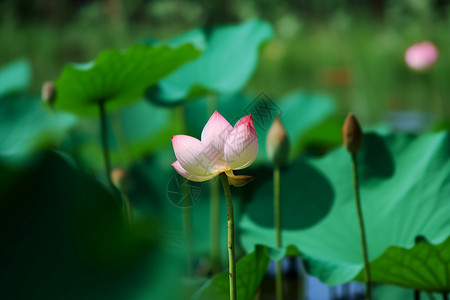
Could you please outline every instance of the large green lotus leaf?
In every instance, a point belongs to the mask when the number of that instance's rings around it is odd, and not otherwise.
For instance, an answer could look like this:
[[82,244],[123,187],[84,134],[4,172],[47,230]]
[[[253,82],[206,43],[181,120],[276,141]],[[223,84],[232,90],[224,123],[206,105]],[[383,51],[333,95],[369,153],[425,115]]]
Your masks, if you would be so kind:
[[30,76],[31,70],[30,65],[27,60],[21,59],[8,64],[0,69],[0,97],[12,92],[25,90],[29,85],[31,74]]
[[[296,157],[300,152],[306,141],[313,142],[330,141],[330,137],[323,135],[320,129],[323,123],[332,124],[329,120],[330,116],[335,112],[336,106],[333,100],[326,95],[306,93],[299,91],[294,91],[279,99],[274,99],[265,93],[261,93],[253,97],[241,94],[222,95],[217,98],[217,109],[233,126],[242,117],[248,114],[252,114],[258,138],[259,146],[259,150],[255,165],[260,164],[269,164],[266,151],[266,136],[273,119],[276,114],[281,114],[281,118],[289,136],[291,143],[291,157]],[[205,99],[201,101],[192,101],[185,104],[185,117],[187,125],[188,134],[199,137],[204,126],[208,120],[208,107],[210,99]],[[334,132],[335,125],[328,125],[329,130],[325,132]],[[332,145],[335,141],[330,142]]]
[[172,46],[178,46],[186,43],[190,43],[194,45],[203,52],[207,46],[207,36],[204,30],[200,28],[189,31],[186,33],[166,41],[162,40],[158,40],[151,38],[147,38],[142,41],[144,44],[151,45],[159,45],[166,44]]
[[256,68],[260,49],[263,44],[273,37],[273,30],[268,23],[258,20],[251,20],[241,24],[225,26],[202,30],[196,29],[167,43],[172,44],[179,44],[180,42],[191,41],[206,48],[200,58],[187,64],[163,79],[151,93],[151,98],[168,103],[181,101],[187,98],[193,98],[210,91],[217,93],[235,93],[242,89],[249,79]]
[[[266,247],[258,246],[253,253],[249,254],[238,261],[236,266],[237,292],[237,298],[243,300],[253,300],[265,274],[269,261],[268,250]],[[227,270],[215,276],[203,287],[199,293],[197,300],[208,300],[213,299],[222,300],[226,300],[230,298],[229,289],[229,272]]]
[[[371,262],[371,271],[372,279],[377,282],[387,282],[396,285],[424,290],[439,291],[450,291],[450,237],[440,244],[434,245],[420,238],[415,246],[409,249],[398,247],[390,247],[379,257]],[[357,278],[359,280],[365,280],[362,271]]]
[[[58,155],[50,152],[43,155],[29,168],[20,171],[20,176],[8,186],[1,188],[0,206],[0,223],[2,227],[2,246],[0,250],[0,260],[2,267],[0,286],[3,298],[8,299],[122,299],[176,299],[170,296],[162,297],[173,291],[173,284],[180,272],[180,260],[162,250],[156,238],[162,223],[151,220],[137,224],[131,229],[127,228],[115,199],[110,195],[104,187],[81,171],[74,168]],[[1,165],[0,170],[1,178],[11,175]],[[156,195],[148,195],[152,201]]]
[[0,158],[5,159],[16,158],[20,159],[35,150],[49,145],[53,145],[61,139],[64,133],[76,123],[76,118],[72,115],[61,113],[52,112],[44,108],[40,98],[23,94],[8,97],[0,98]]
[[[388,269],[384,270],[384,265],[397,270],[404,261],[392,260],[390,251],[386,252],[389,247],[412,249],[417,236],[424,236],[433,246],[441,243],[449,237],[450,227],[448,195],[450,191],[450,140],[448,131],[419,137],[408,135],[392,135],[384,137],[373,134],[365,135],[362,152],[358,155],[363,215],[365,219],[370,259],[379,271],[375,277],[378,282],[401,284],[413,288],[417,287],[433,289],[442,284],[448,289],[450,285],[442,278],[443,262],[436,255],[441,246],[436,246],[427,259],[421,256],[409,266],[411,272],[430,272],[440,279],[437,283],[431,282],[427,274],[413,282],[394,280]],[[322,158],[297,161],[282,171],[283,246],[295,245],[303,255],[310,273],[328,284],[337,284],[353,280],[363,268],[359,231],[353,192],[350,155],[341,147]],[[272,185],[269,168],[255,171],[263,177],[252,197],[252,201],[246,206],[241,225],[243,246],[250,250],[256,244],[275,246],[272,213]]]
[[57,96],[55,107],[82,115],[97,115],[99,111],[99,102],[105,101],[107,110],[112,111],[141,98],[144,94],[146,89],[155,84],[170,73],[185,63],[199,56],[201,52],[190,44],[185,44],[178,47],[171,47],[164,45],[155,46],[139,45],[132,46],[124,52],[113,50],[104,50],[93,63],[83,67],[70,65],[65,67],[60,77],[56,82]]

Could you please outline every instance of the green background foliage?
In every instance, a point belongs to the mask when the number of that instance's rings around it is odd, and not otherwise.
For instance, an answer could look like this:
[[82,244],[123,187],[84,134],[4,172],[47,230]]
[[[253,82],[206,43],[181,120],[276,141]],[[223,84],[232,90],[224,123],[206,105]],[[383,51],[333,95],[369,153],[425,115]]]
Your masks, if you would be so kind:
[[[232,188],[237,227],[238,299],[253,300],[263,282],[272,282],[268,262],[288,256],[301,256],[308,273],[329,285],[363,280],[363,267],[352,187],[350,156],[340,145],[342,120],[348,111],[354,111],[366,132],[363,149],[359,156],[362,204],[366,223],[371,267],[376,299],[412,299],[413,289],[423,289],[422,296],[450,290],[449,233],[450,158],[448,79],[450,67],[448,31],[450,6],[444,1],[266,1],[205,2],[201,1],[56,1],[7,1],[0,2],[0,67],[0,222],[4,232],[0,253],[1,269],[0,292],[10,299],[228,299],[226,203],[221,195],[219,219],[210,220],[211,194],[215,181],[189,185],[195,203],[190,209],[192,217],[194,276],[189,278],[186,257],[187,246],[183,217],[188,209],[180,207],[180,178],[170,165],[176,160],[170,142],[171,135],[186,134],[199,138],[210,115],[217,109],[232,125],[243,116],[252,113],[259,141],[259,155],[251,167],[235,173],[254,176],[254,182],[241,189]],[[272,167],[266,156],[266,134],[275,115],[279,114],[290,139],[290,163],[281,169],[283,248],[274,248]],[[105,101],[108,114],[106,131],[113,167],[124,167],[129,175],[126,193],[133,207],[133,227],[125,226],[118,192],[106,184],[98,118],[98,101]],[[429,72],[416,73],[406,67],[403,56],[408,45],[430,39],[439,47],[440,58]],[[221,274],[210,275],[211,221],[219,221]],[[43,81],[54,80],[57,89],[55,105],[43,104],[38,94]]]

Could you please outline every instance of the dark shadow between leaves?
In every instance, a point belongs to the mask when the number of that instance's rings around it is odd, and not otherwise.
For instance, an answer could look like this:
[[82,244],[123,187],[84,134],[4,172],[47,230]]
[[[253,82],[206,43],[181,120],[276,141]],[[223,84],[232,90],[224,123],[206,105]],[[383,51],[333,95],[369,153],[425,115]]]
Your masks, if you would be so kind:
[[142,210],[146,212],[153,212],[162,210],[162,198],[163,198],[155,185],[149,177],[148,173],[151,165],[154,164],[154,160],[152,156],[147,157],[144,166],[144,163],[139,164],[135,163],[131,166],[129,172],[130,174],[131,186],[129,194],[130,201],[131,201],[134,209]]
[[[283,229],[294,230],[305,229],[314,225],[326,216],[331,209],[334,199],[334,192],[332,187],[324,175],[307,163],[301,160],[297,160],[288,167],[281,171],[281,181],[282,225]],[[251,201],[247,204],[245,209],[248,216],[257,224],[264,227],[271,228],[274,226],[273,212],[273,184],[271,175],[272,171],[269,167],[254,169],[252,173],[256,174],[253,191],[249,192]]]
[[361,179],[365,180],[369,180],[372,178],[386,178],[391,177],[394,173],[395,167],[391,152],[387,146],[385,140],[381,137],[375,134],[372,133],[364,135],[364,144],[363,148],[361,152],[358,156],[359,168],[359,172]]
[[162,96],[161,97],[162,90],[161,92],[162,88],[157,84],[155,84],[148,88],[145,93],[145,98],[152,103],[158,105],[165,107],[174,107],[184,102],[185,100],[184,98],[178,99],[167,99]]

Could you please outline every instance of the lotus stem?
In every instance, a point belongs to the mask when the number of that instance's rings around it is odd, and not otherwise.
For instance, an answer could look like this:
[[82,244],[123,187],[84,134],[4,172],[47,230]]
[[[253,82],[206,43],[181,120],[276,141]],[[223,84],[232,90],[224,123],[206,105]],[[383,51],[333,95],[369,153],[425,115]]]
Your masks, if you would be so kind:
[[337,287],[335,286],[329,286],[328,289],[330,296],[329,298],[333,300],[338,298],[337,291]]
[[131,228],[132,222],[132,212],[131,203],[129,199],[128,194],[130,190],[129,180],[129,176],[124,169],[118,167],[113,170],[110,175],[112,181],[115,186],[118,190],[117,190],[122,206],[123,217],[125,222],[129,228]]
[[358,218],[361,236],[361,243],[363,255],[365,276],[365,298],[368,300],[372,300],[371,289],[371,284],[370,269],[368,257],[368,252],[367,247],[366,236],[363,217],[362,213],[360,196],[358,176],[358,169],[356,153],[352,153],[353,180],[354,184],[354,189],[356,204]]
[[449,295],[447,291],[445,291],[441,294],[443,295],[443,300],[449,300]]
[[418,289],[414,290],[414,300],[420,300],[420,290],[416,290]]
[[100,101],[99,104],[100,120],[101,138],[103,154],[105,166],[106,175],[107,181],[111,189],[114,190],[114,187],[110,175],[111,177],[111,164],[110,159],[108,142],[107,133],[107,117],[105,109],[105,101]]
[[132,220],[132,213],[131,204],[129,199],[127,195],[123,192],[122,193],[122,198],[124,209],[126,222],[129,228],[131,228]]
[[190,194],[190,188],[188,184],[187,179],[182,178],[182,185],[181,183],[182,194],[183,226],[186,243],[187,273],[188,277],[192,277],[194,268],[193,263],[194,258],[193,251],[192,214],[191,206],[192,204]]
[[211,199],[210,208],[210,228],[211,250],[211,268],[212,274],[217,274],[220,270],[220,193],[219,189],[220,189],[218,177],[210,181],[210,195]]
[[228,246],[229,268],[229,280],[230,300],[237,300],[236,277],[236,270],[235,253],[234,230],[234,215],[233,206],[230,188],[227,176],[224,172],[220,174],[227,206],[228,214]]
[[130,165],[133,161],[133,155],[125,133],[123,123],[121,117],[119,113],[117,113],[111,116],[111,123],[115,139],[116,139],[120,153],[125,165]]
[[349,299],[351,298],[350,285],[349,283],[346,283],[342,285],[342,295],[344,299]]
[[[274,220],[275,224],[276,244],[277,249],[282,247],[281,217],[281,211],[280,188],[280,169],[277,165],[274,169],[273,177],[274,187]],[[281,260],[276,260],[276,292],[278,300],[283,300],[283,288],[282,277]]]

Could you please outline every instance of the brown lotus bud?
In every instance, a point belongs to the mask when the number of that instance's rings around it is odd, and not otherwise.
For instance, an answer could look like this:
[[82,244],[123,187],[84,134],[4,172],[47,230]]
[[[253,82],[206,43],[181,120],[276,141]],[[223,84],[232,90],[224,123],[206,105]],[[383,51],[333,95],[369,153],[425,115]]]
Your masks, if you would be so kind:
[[111,171],[111,172],[110,176],[113,183],[117,188],[125,194],[129,192],[130,188],[130,179],[128,173],[122,168],[118,167]]
[[48,105],[52,105],[54,102],[56,98],[56,88],[53,82],[47,81],[42,85],[41,95],[44,102],[50,104]]
[[346,118],[343,125],[342,130],[342,135],[343,145],[350,153],[355,154],[361,149],[363,140],[363,134],[359,123],[355,116],[351,113],[349,113]]
[[267,134],[266,141],[266,148],[268,157],[271,162],[277,167],[282,166],[288,163],[289,157],[290,142],[286,131],[281,121],[279,116],[276,116]]

